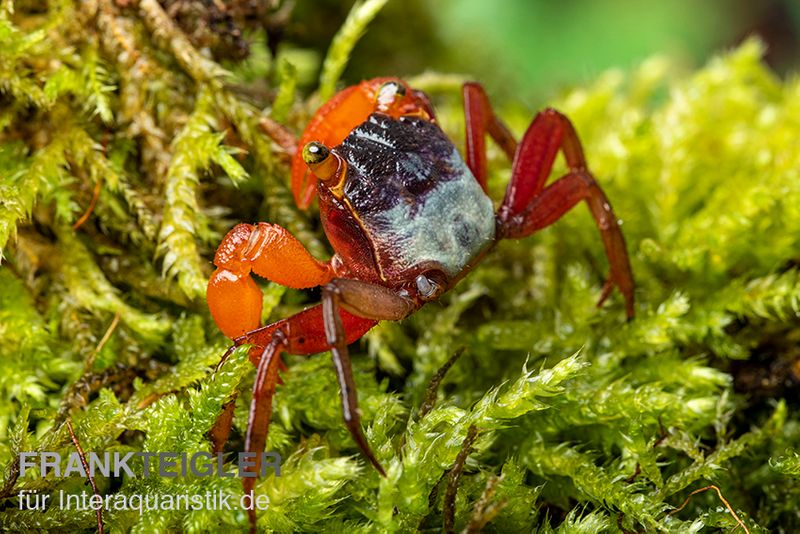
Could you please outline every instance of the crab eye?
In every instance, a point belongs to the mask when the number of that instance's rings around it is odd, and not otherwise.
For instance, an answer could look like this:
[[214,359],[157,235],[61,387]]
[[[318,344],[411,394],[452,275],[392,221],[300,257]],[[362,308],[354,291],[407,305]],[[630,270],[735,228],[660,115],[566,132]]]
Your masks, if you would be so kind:
[[317,141],[313,141],[305,145],[302,151],[302,157],[307,166],[316,177],[325,182],[334,177],[339,169],[340,165],[340,157],[330,157],[332,153],[325,145]]
[[405,96],[406,90],[403,85],[395,81],[388,81],[381,85],[377,93],[377,103],[382,106],[387,106],[394,102],[395,98]]
[[421,274],[416,277],[415,282],[418,294],[423,300],[430,300],[436,297],[440,291],[441,288],[437,282],[429,278],[423,274]]
[[317,165],[323,162],[330,154],[330,152],[324,144],[315,141],[306,144],[303,149],[302,154],[302,158],[307,165]]

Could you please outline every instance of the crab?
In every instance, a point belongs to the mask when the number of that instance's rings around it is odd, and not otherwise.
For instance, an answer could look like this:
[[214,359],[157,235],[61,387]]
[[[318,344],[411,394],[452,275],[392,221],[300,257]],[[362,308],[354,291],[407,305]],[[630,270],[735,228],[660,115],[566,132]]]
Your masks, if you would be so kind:
[[[234,345],[251,344],[250,360],[257,368],[245,445],[247,453],[262,452],[265,446],[282,353],[309,355],[330,351],[338,380],[345,424],[361,451],[380,474],[386,474],[363,434],[348,346],[382,320],[400,321],[454,287],[502,239],[520,239],[554,223],[577,204],[585,200],[598,227],[611,270],[597,304],[601,306],[615,286],[621,291],[628,319],[634,315],[634,284],[623,234],[608,199],[588,169],[579,138],[569,119],[551,108],[538,113],[519,143],[494,113],[482,85],[467,82],[463,87],[466,128],[465,157],[440,128],[428,97],[399,78],[375,78],[344,89],[319,109],[298,141],[284,137],[280,143],[292,155],[291,186],[298,207],[307,209],[316,197],[325,234],[335,253],[327,263],[316,259],[285,228],[264,222],[236,225],[222,241],[213,260],[217,268],[208,282],[207,301],[215,322]],[[268,325],[260,326],[262,294],[251,273],[294,289],[321,287],[321,303]],[[487,192],[487,162],[485,140],[487,133],[513,162],[510,182],[497,212]],[[546,185],[558,151],[565,155],[567,174]],[[245,478],[245,489],[253,489],[253,478]]]

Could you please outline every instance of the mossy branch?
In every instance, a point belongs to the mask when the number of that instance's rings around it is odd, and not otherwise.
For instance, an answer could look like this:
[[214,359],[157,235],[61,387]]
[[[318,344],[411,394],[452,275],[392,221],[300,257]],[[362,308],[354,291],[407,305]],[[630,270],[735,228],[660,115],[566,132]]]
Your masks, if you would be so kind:
[[351,52],[369,24],[385,5],[388,0],[356,0],[346,20],[333,39],[323,64],[322,71],[320,75],[318,94],[322,101],[329,99],[335,93],[337,84],[348,62]]
[[120,298],[118,290],[109,283],[107,279],[97,266],[90,253],[78,238],[69,229],[57,227],[56,230],[59,241],[63,244],[64,255],[61,270],[69,294],[84,308],[98,312],[119,313],[123,322],[133,330],[150,340],[157,340],[163,337],[171,328],[172,321],[166,317],[144,313],[127,304]]
[[155,0],[138,0],[140,12],[148,28],[152,32],[155,42],[169,50],[181,66],[192,78],[198,82],[218,83],[229,76],[228,72],[212,60],[201,55],[163,10],[160,4]]
[[164,275],[177,275],[182,291],[190,298],[204,298],[208,274],[202,265],[195,240],[199,225],[200,207],[197,200],[198,173],[203,172],[213,162],[217,162],[236,183],[245,177],[246,173],[221,144],[222,135],[213,132],[217,123],[211,112],[213,105],[211,91],[202,88],[197,97],[194,111],[172,145],[173,152],[166,178],[165,189],[166,206],[159,234],[160,249],[164,254],[163,265]]

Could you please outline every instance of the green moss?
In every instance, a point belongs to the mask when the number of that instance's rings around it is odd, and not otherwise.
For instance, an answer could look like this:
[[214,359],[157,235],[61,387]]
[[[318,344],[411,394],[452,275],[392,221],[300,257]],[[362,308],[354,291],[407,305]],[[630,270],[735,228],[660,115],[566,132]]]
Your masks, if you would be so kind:
[[[587,210],[578,208],[553,227],[520,242],[505,242],[452,292],[400,324],[382,324],[352,348],[366,435],[389,475],[383,480],[363,461],[341,421],[336,382],[328,356],[292,357],[276,397],[268,447],[284,456],[282,475],[259,480],[256,491],[271,500],[258,524],[277,531],[404,531],[443,525],[444,476],[453,465],[471,425],[479,431],[455,495],[457,531],[492,515],[485,529],[505,532],[690,531],[736,526],[713,491],[695,495],[679,513],[669,514],[694,490],[714,483],[752,531],[800,529],[793,503],[800,501],[800,424],[797,395],[800,328],[800,81],[777,79],[761,62],[762,44],[751,40],[691,74],[658,57],[627,73],[613,71],[551,103],[574,119],[593,170],[622,220],[637,283],[637,317],[626,323],[619,294],[601,309],[595,307],[607,267],[599,237]],[[214,61],[151,0],[121,8],[115,1],[54,2],[45,10],[25,2],[0,12],[0,251],[0,464],[4,465],[0,525],[7,530],[94,529],[94,514],[50,507],[45,513],[17,510],[19,490],[85,492],[79,481],[16,475],[18,451],[72,451],[62,420],[69,415],[85,449],[95,451],[195,452],[211,450],[208,432],[227,401],[236,398],[230,450],[242,450],[254,370],[241,349],[219,369],[214,368],[228,345],[206,311],[203,295],[215,244],[236,221],[268,220],[289,227],[319,258],[330,254],[314,216],[296,211],[288,191],[285,157],[258,128],[264,114],[298,133],[323,98],[335,91],[350,52],[384,1],[358,1],[324,61],[318,95],[297,95],[298,74],[310,66],[287,63],[313,50],[271,58],[259,29],[251,36],[264,65]],[[104,520],[117,531],[222,531],[247,528],[244,512],[211,510],[138,512],[108,510]],[[178,496],[215,490],[239,499],[239,479],[213,477],[100,479],[101,494]],[[458,76],[427,73],[411,82],[432,94],[443,128],[457,140],[464,136]],[[282,318],[309,303],[308,294],[266,284],[264,320]],[[430,379],[456,350],[467,351],[446,375],[433,410],[417,416]],[[510,166],[496,147],[489,146],[490,192],[501,196]],[[519,102],[498,102],[497,109],[519,135],[532,119]],[[102,188],[91,218],[76,230],[71,227],[90,203],[97,183]],[[102,350],[97,345],[117,315],[120,321]],[[275,83],[264,92],[257,79],[266,74]]]

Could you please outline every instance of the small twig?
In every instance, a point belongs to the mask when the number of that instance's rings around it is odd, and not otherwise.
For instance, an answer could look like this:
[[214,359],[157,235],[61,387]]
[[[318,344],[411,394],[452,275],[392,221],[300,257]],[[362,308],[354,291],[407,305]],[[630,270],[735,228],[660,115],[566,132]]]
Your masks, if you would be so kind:
[[170,391],[158,392],[151,393],[143,398],[136,405],[137,410],[142,410],[153,404],[155,402],[165,396],[171,394],[176,393],[175,389]]
[[[86,222],[96,206],[99,198],[102,186],[102,176],[98,176],[94,187],[92,197],[89,205],[85,212],[81,216],[72,226],[72,230],[75,231]],[[109,141],[110,135],[106,133],[102,142],[102,147],[103,157],[107,157],[107,146]]]
[[269,117],[261,117],[259,121],[259,126],[263,132],[279,146],[287,156],[288,161],[292,158],[298,149],[296,136],[283,125]]
[[6,470],[6,478],[3,485],[0,489],[0,500],[10,497],[15,493],[15,486],[20,474],[20,457],[18,452],[11,461]]
[[417,528],[418,531],[423,531],[427,527],[427,523],[430,518],[437,499],[442,481],[448,476],[448,472],[444,471],[441,476],[433,486],[428,497],[428,512],[422,519]]
[[102,179],[98,179],[95,185],[92,198],[88,207],[78,220],[73,224],[72,229],[76,230],[82,225],[86,222],[93,211],[99,198],[100,193],[102,184]]
[[670,512],[668,515],[672,515],[681,511],[689,502],[694,495],[713,489],[717,494],[719,498],[724,504],[737,523],[737,525],[731,532],[735,531],[740,525],[746,534],[750,534],[749,530],[743,521],[739,517],[729,503],[723,496],[720,489],[715,485],[710,485],[705,487],[692,491],[683,503],[676,509]]
[[[417,419],[421,419],[427,415],[436,405],[436,395],[439,391],[439,386],[447,373],[450,369],[462,355],[466,349],[465,347],[459,347],[447,361],[436,372],[431,379],[425,392],[425,397],[423,398],[417,413]],[[405,447],[406,443],[406,434],[404,434],[400,440],[400,448]],[[413,416],[409,411],[406,427],[410,425]],[[437,486],[433,489],[438,492],[438,481]],[[437,496],[431,492],[435,500]],[[422,519],[424,524],[425,518]]]
[[467,526],[462,530],[462,534],[472,534],[480,532],[489,522],[497,516],[508,503],[507,499],[503,499],[497,502],[492,503],[491,501],[495,493],[497,484],[503,479],[503,475],[497,476],[492,475],[488,480],[485,488],[481,496],[474,506],[474,510]]
[[[418,411],[418,419],[420,420],[426,416],[435,406],[439,387],[449,369],[450,369],[466,350],[466,347],[459,347],[453,354],[437,371],[431,379],[426,390],[425,395]],[[406,435],[404,432],[400,442],[400,447],[403,448],[406,442]],[[410,426],[413,415],[409,413],[406,426]]]
[[459,347],[455,352],[436,373],[432,378],[426,390],[426,394],[418,412],[418,418],[421,419],[431,411],[435,405],[438,389],[447,372],[463,354],[465,351],[465,347]]
[[211,59],[205,57],[193,46],[186,35],[175,23],[164,10],[157,0],[139,0],[138,4],[140,16],[151,33],[155,42],[163,49],[172,54],[178,63],[195,81],[220,83],[230,74],[220,65]]
[[128,3],[123,0],[117,0],[116,3],[111,0],[100,0],[97,18],[97,23],[98,27],[101,31],[99,32],[105,46],[110,49],[121,52],[118,56],[118,59],[121,63],[124,56],[125,65],[130,68],[140,59],[140,53],[132,39],[121,27],[117,5],[120,7],[126,7]]
[[84,375],[89,374],[94,364],[96,357],[101,351],[107,342],[108,342],[119,323],[120,319],[120,315],[118,311],[114,316],[111,323],[93,351],[88,356],[84,364]]
[[448,474],[448,483],[446,489],[443,506],[444,518],[444,532],[451,534],[455,531],[455,524],[456,496],[459,483],[462,472],[467,459],[472,450],[472,445],[477,437],[478,431],[474,425],[471,425],[463,442],[453,467]]
[[[73,443],[77,449],[82,465],[91,485],[94,495],[99,497],[99,493],[94,478],[90,472],[89,466],[86,460],[84,452],[74,432],[71,421],[67,420],[66,425]],[[98,534],[103,534],[104,530],[102,514],[102,507],[98,507],[96,511],[98,530]]]
[[629,484],[633,483],[638,476],[641,472],[641,464],[637,463],[633,474],[624,481]]
[[97,345],[87,357],[84,363],[83,374],[68,389],[61,402],[61,404],[55,420],[58,427],[66,418],[68,414],[76,405],[75,398],[79,395],[85,403],[91,390],[91,381],[93,377],[92,368],[97,355],[108,341],[118,325],[120,318],[119,313],[116,313],[111,323]]

